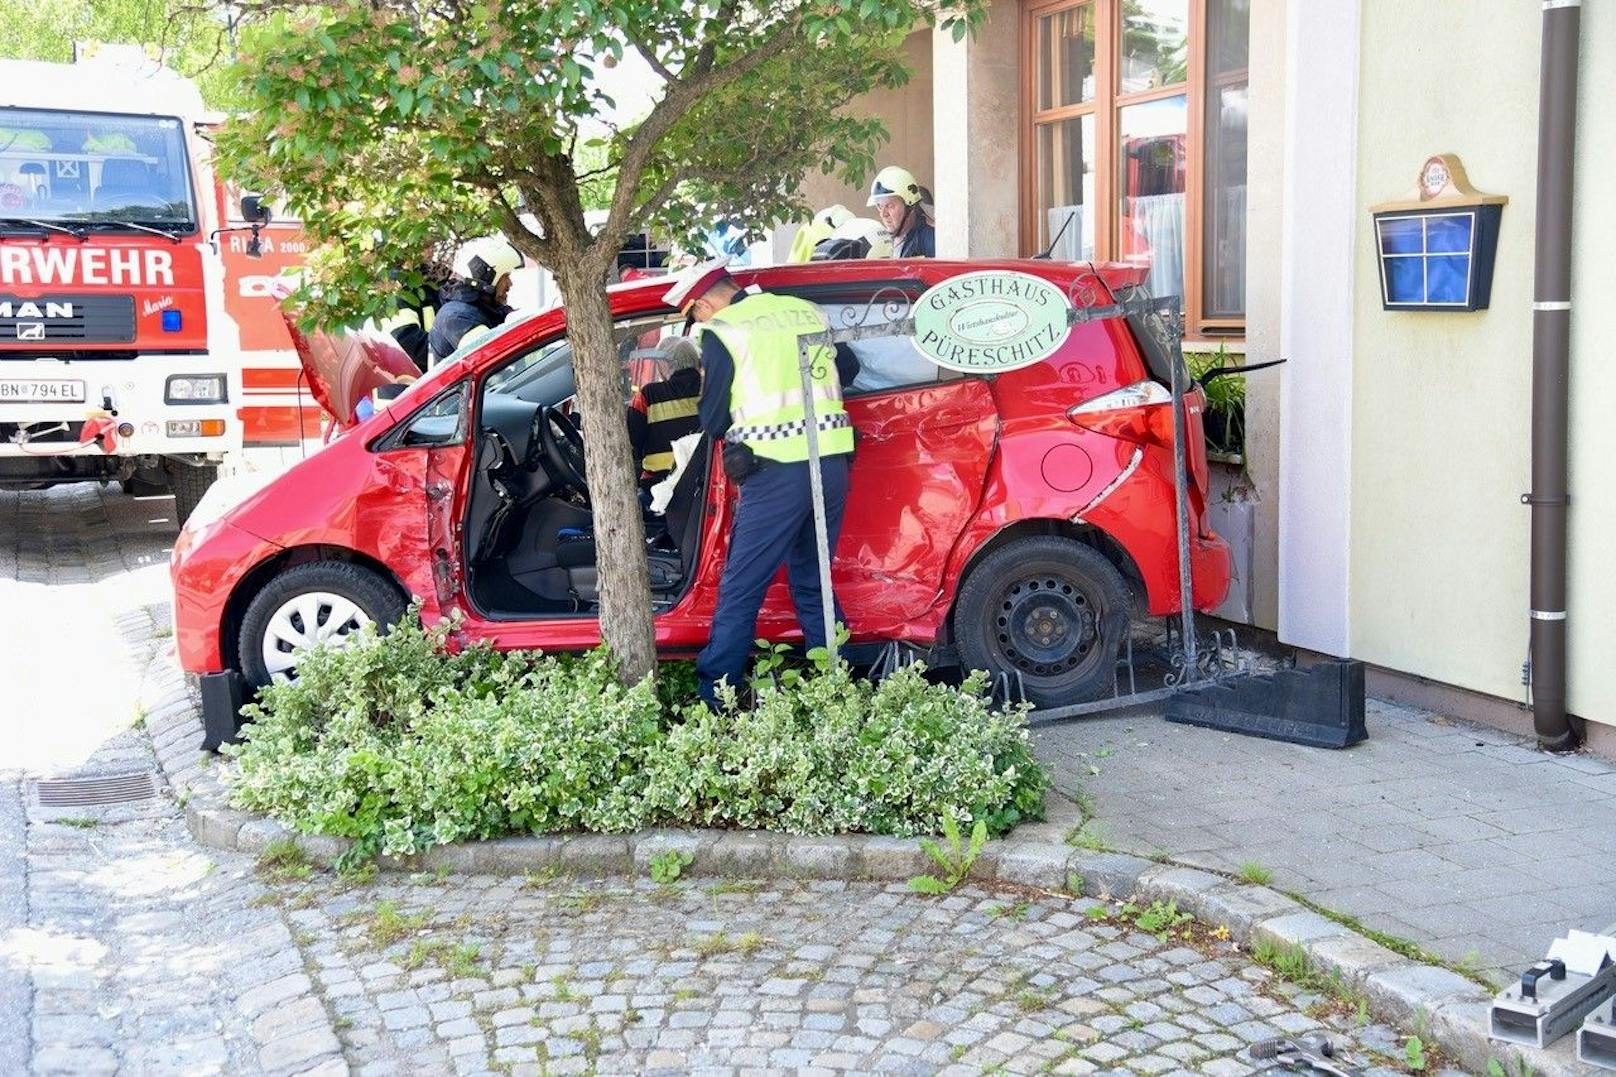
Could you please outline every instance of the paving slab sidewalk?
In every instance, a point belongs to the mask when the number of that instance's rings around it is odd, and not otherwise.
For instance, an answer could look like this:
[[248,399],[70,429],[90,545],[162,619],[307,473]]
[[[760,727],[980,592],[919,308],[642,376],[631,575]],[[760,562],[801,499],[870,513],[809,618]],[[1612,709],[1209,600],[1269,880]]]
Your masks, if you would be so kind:
[[1229,872],[1253,861],[1273,873],[1273,885],[1361,919],[1367,926],[1412,940],[1455,962],[1469,961],[1495,980],[1508,981],[1570,927],[1596,931],[1616,921],[1616,766],[1592,756],[1548,756],[1516,736],[1373,699],[1366,710],[1370,740],[1347,750],[1315,749],[1165,722],[1159,710],[1083,719],[1035,733],[1039,754],[1054,770],[1059,790],[1083,789],[1094,817],[1089,826],[1107,846]]

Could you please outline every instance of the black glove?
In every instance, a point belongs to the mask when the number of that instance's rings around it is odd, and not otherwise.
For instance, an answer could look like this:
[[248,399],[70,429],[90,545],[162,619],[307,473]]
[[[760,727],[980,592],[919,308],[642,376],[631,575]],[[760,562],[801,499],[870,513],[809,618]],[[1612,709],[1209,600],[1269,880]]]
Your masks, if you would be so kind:
[[760,468],[752,448],[743,443],[735,442],[725,442],[722,449],[724,470],[730,480],[738,484],[742,483]]

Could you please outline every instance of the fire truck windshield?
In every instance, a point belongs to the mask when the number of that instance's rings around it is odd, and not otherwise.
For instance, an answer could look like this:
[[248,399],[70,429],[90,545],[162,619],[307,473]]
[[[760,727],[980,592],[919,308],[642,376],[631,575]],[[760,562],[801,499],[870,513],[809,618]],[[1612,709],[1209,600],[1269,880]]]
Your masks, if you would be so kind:
[[119,115],[0,107],[0,220],[70,223],[74,228],[114,229],[141,224],[179,234],[194,231],[197,220],[182,123],[176,118]]

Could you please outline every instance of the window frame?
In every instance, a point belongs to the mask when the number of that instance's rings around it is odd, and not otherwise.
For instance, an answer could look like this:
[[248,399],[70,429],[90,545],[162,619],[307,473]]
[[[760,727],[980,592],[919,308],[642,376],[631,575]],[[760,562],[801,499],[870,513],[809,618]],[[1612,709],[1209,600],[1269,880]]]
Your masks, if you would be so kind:
[[[1190,338],[1241,336],[1245,327],[1245,318],[1209,317],[1204,310],[1205,269],[1206,177],[1205,172],[1208,44],[1206,0],[1187,0],[1185,82],[1127,94],[1120,92],[1119,81],[1123,0],[1022,0],[1021,21],[1019,240],[1024,257],[1042,253],[1037,244],[1039,213],[1037,183],[1038,133],[1043,125],[1090,115],[1094,116],[1094,259],[1101,262],[1117,260],[1119,248],[1119,111],[1125,107],[1184,95],[1186,112],[1183,300],[1186,326]],[[1038,109],[1038,19],[1087,6],[1094,8],[1094,100],[1050,109]],[[1219,86],[1245,76],[1245,70],[1220,77]]]

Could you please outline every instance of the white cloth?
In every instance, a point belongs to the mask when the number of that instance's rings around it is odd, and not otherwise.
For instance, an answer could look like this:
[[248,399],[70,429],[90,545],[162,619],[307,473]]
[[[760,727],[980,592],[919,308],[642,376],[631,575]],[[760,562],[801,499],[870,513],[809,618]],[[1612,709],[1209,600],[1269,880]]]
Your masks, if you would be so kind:
[[651,510],[659,515],[665,513],[678,481],[691,460],[703,435],[699,431],[679,438],[672,442],[671,447],[675,462],[673,468],[665,478],[651,487]]

